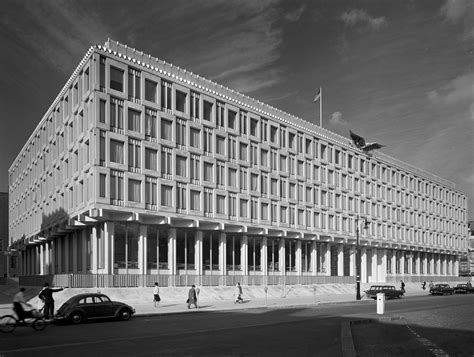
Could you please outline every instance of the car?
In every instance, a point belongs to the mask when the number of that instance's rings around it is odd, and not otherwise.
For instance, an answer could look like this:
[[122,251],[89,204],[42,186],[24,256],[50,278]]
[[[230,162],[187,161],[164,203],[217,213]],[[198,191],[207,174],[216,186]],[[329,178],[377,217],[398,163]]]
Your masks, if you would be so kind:
[[135,312],[135,309],[129,305],[122,302],[112,301],[107,295],[100,293],[82,293],[74,296],[67,300],[59,309],[54,317],[55,321],[60,322],[66,321],[75,324],[79,324],[87,320],[106,319],[116,318],[125,321],[130,319]]
[[450,287],[449,284],[436,284],[430,289],[429,293],[432,295],[452,295],[454,292],[454,288]]
[[364,291],[366,292],[367,297],[374,299],[376,299],[378,293],[384,293],[386,298],[388,299],[395,298],[401,298],[404,294],[405,293],[401,290],[395,288],[397,287],[390,285],[372,285],[369,290]]
[[468,288],[467,284],[463,283],[460,283],[459,285],[458,283],[456,287],[454,287],[454,292],[455,294],[459,294],[464,293],[464,294],[468,293]]

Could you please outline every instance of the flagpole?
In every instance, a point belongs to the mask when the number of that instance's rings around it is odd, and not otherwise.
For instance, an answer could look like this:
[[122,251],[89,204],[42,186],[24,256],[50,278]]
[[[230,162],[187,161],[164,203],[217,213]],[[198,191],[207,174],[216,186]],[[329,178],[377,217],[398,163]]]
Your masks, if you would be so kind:
[[322,127],[322,89],[320,86],[320,99],[319,97],[320,105],[320,127]]

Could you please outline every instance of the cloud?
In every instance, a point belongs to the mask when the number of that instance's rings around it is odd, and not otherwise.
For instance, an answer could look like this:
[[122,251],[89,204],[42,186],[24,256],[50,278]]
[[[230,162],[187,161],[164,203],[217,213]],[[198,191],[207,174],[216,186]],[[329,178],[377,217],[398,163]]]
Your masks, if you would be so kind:
[[330,122],[333,125],[340,125],[344,126],[348,124],[348,122],[347,121],[342,119],[343,117],[342,113],[338,111],[336,112],[335,112],[331,115]]
[[345,12],[341,15],[341,19],[347,26],[354,27],[358,25],[366,26],[373,30],[376,30],[383,26],[386,22],[385,17],[374,17],[368,14],[365,10],[358,9],[354,9]]
[[446,85],[438,90],[429,91],[428,96],[429,100],[434,103],[439,103],[441,102],[447,105],[450,105],[469,102],[471,103],[471,108],[474,101],[474,72],[468,72],[457,77],[452,80]]
[[474,2],[471,0],[446,0],[445,4],[440,8],[440,13],[445,20],[453,25],[462,24],[464,27],[463,39],[468,40],[474,38]]
[[298,21],[306,9],[306,5],[303,5],[297,9],[288,13],[285,15],[285,19],[290,22],[294,22]]

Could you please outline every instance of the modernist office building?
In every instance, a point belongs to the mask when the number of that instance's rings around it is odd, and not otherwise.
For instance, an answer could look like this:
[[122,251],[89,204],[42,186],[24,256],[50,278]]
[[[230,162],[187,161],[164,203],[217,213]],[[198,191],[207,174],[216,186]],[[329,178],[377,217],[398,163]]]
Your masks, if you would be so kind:
[[164,285],[194,282],[202,284],[233,284],[237,279],[247,284],[306,283],[331,281],[354,282],[356,246],[360,247],[362,282],[429,279],[440,275],[445,279],[458,274],[459,257],[467,252],[467,199],[452,183],[378,152],[370,156],[354,146],[348,139],[189,72],[113,41],[108,41],[105,46],[92,46],[46,113],[10,168],[9,234],[11,246],[19,251],[19,265],[23,276],[51,275],[76,277],[81,285],[91,284],[89,277],[113,277],[113,284],[149,284],[157,279]]

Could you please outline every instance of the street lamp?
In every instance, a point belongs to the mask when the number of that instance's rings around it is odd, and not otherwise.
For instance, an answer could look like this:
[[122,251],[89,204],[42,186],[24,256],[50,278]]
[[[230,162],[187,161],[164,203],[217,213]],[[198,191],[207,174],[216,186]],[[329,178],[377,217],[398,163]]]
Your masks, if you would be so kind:
[[[361,300],[360,288],[361,260],[361,259],[359,243],[359,216],[357,216],[356,221],[356,300]],[[364,229],[367,229],[368,227],[369,222],[365,218],[364,220]]]

